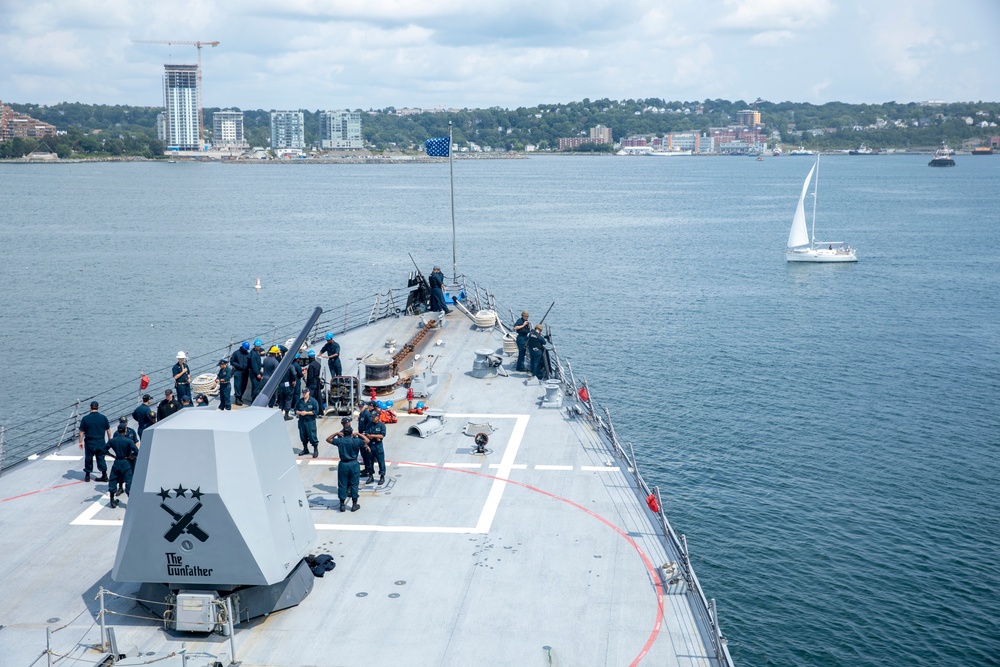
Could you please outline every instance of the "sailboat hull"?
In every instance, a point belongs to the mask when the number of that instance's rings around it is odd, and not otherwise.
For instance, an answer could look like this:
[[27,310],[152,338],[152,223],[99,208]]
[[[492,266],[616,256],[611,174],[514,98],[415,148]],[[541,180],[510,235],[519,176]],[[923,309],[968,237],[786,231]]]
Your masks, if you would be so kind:
[[789,262],[810,262],[821,263],[844,262],[858,262],[857,257],[854,250],[835,249],[831,250],[826,248],[812,249],[807,248],[800,250],[786,250],[786,260]]

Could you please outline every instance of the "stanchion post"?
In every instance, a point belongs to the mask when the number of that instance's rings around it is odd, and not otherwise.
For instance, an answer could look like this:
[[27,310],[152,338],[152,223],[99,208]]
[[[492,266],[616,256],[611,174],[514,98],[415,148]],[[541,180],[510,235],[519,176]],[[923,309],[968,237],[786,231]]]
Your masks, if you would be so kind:
[[101,650],[104,651],[107,645],[106,638],[105,615],[105,590],[102,585],[99,591],[100,605],[100,613],[99,613],[101,640]]
[[231,599],[230,597],[226,597],[225,601],[227,614],[227,624],[229,632],[229,636],[231,652],[231,659],[232,663],[236,663],[237,660],[235,642],[233,624],[233,609]]
[[52,667],[52,661],[51,638],[51,628],[48,626],[46,626],[46,649],[47,663],[48,667]]

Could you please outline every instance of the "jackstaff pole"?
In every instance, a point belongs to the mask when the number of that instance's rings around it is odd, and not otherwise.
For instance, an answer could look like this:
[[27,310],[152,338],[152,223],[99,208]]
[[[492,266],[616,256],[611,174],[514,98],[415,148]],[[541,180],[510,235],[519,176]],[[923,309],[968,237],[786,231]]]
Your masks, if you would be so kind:
[[453,145],[453,123],[449,120],[449,141],[448,148],[450,179],[451,203],[451,213],[453,232],[453,284],[457,284],[457,265],[456,242],[456,230],[455,215],[454,192],[453,165],[452,147]]

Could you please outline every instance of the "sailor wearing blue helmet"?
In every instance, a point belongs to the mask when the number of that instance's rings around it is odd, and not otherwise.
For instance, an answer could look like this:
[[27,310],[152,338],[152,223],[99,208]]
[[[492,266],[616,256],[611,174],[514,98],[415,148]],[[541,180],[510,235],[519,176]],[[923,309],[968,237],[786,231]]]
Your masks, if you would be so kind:
[[319,352],[319,357],[328,359],[328,366],[332,377],[337,377],[343,375],[340,357],[340,345],[334,339],[334,335],[329,331],[325,336],[326,342]]

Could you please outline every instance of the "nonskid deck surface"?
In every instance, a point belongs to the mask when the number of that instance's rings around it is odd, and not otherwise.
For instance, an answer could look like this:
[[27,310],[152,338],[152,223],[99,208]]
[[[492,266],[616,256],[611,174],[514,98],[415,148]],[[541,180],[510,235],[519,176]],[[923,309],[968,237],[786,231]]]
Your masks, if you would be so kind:
[[[385,485],[362,485],[359,512],[338,512],[336,451],[321,440],[341,426],[337,417],[320,420],[320,458],[297,458],[319,537],[313,553],[330,553],[337,563],[300,605],[235,627],[236,659],[244,665],[333,665],[602,664],[713,665],[708,631],[694,614],[684,581],[663,586],[658,567],[679,557],[667,551],[623,461],[616,458],[587,421],[572,410],[540,408],[544,388],[521,372],[482,380],[470,375],[477,348],[501,349],[498,332],[477,330],[465,315],[454,312],[421,352],[421,364],[432,363],[439,382],[426,403],[447,413],[443,430],[424,439],[406,432],[419,419],[397,401],[398,424],[389,424],[385,448],[389,463]],[[189,666],[229,661],[232,652],[227,637],[170,632],[133,600],[138,585],[115,583],[109,576],[127,501],[117,509],[108,508],[107,484],[82,483],[82,455],[76,448],[65,448],[5,473],[0,482],[0,568],[5,584],[0,614],[0,651],[4,665],[27,667],[44,652],[48,625],[54,652],[92,661],[101,655],[88,647],[99,643],[97,590],[102,586],[123,597],[106,596],[107,621],[128,664],[180,664],[180,656],[162,658],[186,645]],[[417,316],[386,319],[340,336],[346,374],[357,372],[359,356],[385,353],[385,340],[407,341],[421,326]],[[470,421],[492,425],[488,455],[476,455],[465,425]],[[295,421],[289,421],[289,447],[299,444]]]

